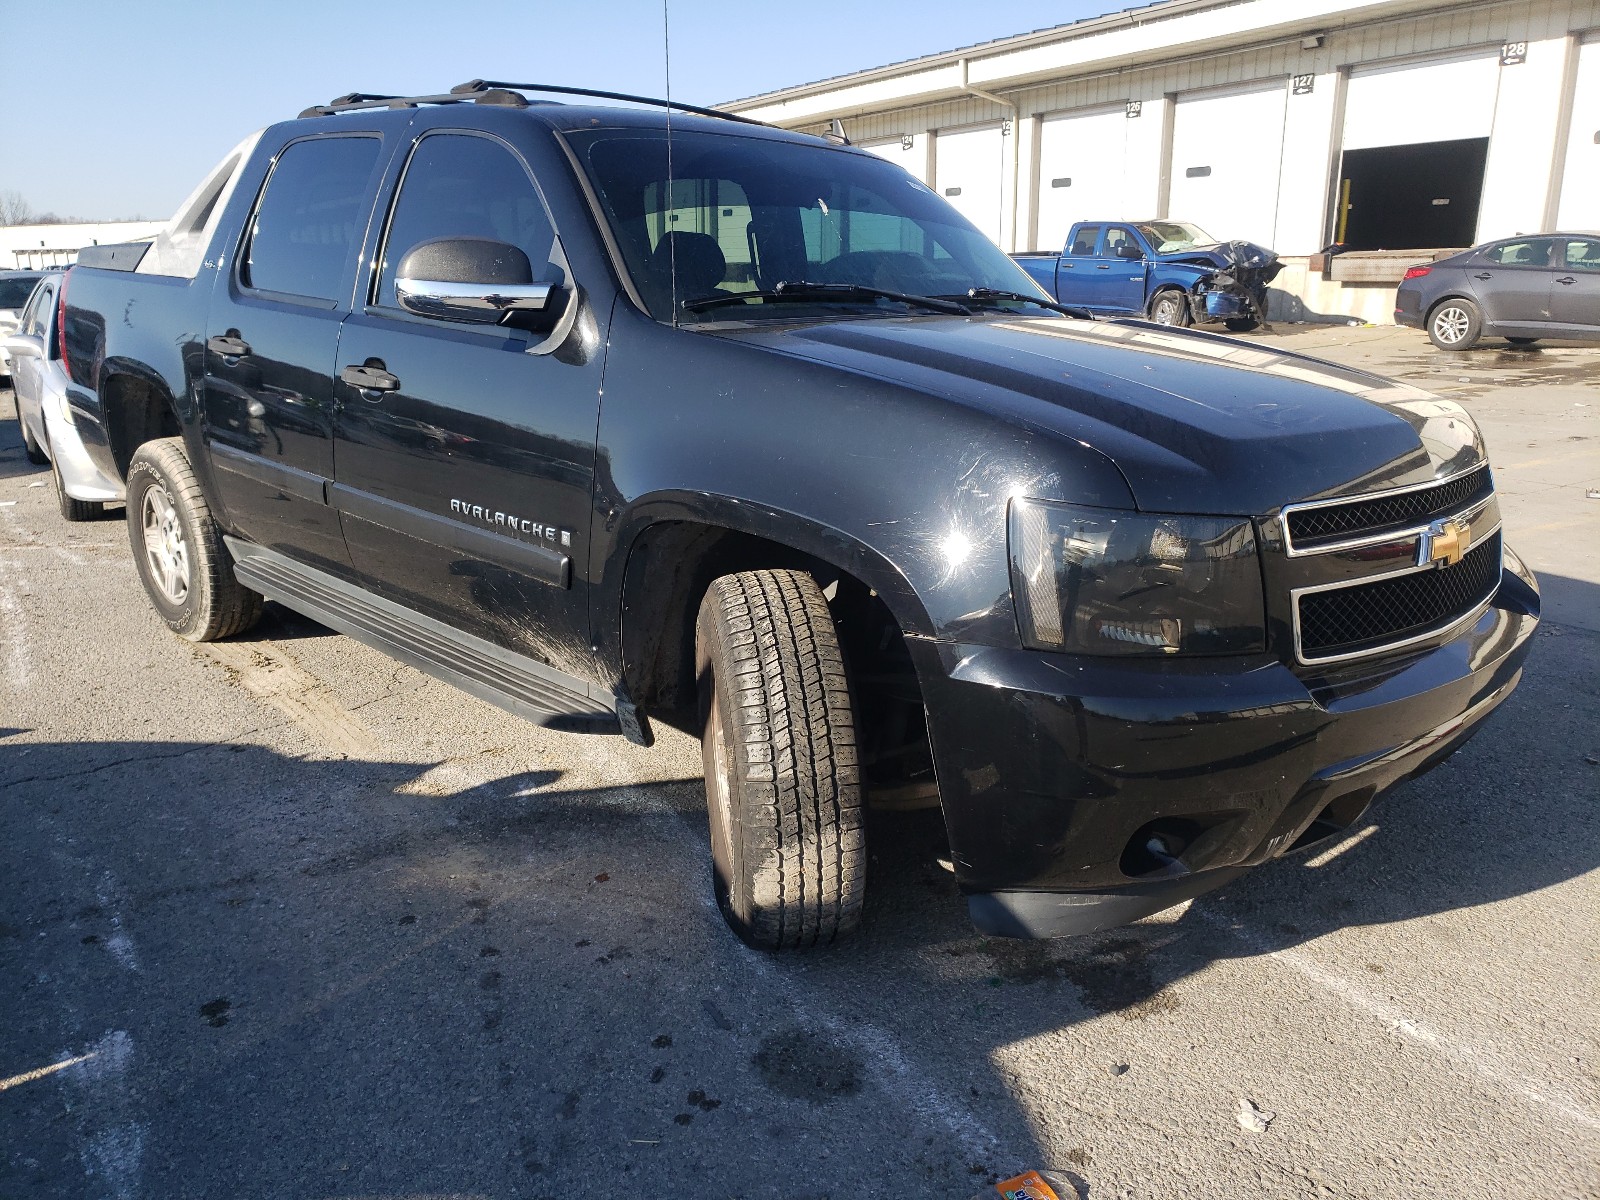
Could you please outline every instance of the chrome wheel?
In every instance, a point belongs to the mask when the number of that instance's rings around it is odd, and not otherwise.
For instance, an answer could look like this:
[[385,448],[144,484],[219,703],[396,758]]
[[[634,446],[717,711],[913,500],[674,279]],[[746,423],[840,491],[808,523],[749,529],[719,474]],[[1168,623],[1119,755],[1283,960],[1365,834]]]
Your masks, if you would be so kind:
[[1466,336],[1471,324],[1470,315],[1463,309],[1455,305],[1446,305],[1436,312],[1433,319],[1433,331],[1437,340],[1442,343],[1453,345],[1462,341]]
[[1170,326],[1175,326],[1181,323],[1182,300],[1169,295],[1157,299],[1152,312],[1151,319],[1158,324]]
[[156,483],[145,492],[142,509],[142,521],[144,548],[152,578],[168,602],[180,607],[189,595],[189,555],[179,515],[166,488]]

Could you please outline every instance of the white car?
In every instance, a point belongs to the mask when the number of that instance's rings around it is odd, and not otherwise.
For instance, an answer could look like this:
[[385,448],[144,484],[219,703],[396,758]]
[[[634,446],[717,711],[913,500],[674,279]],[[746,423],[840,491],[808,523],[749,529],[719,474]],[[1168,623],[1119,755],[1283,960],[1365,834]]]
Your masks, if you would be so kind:
[[9,357],[16,411],[28,459],[38,465],[50,463],[61,515],[69,521],[87,520],[99,515],[107,503],[122,503],[125,491],[121,480],[106,476],[90,459],[79,436],[68,401],[67,377],[61,363],[57,330],[60,292],[66,277],[62,272],[49,272],[40,277],[21,312],[18,331],[0,341],[0,347]]
[[[0,270],[0,338],[4,338],[16,332],[19,326],[20,314],[30,294],[43,275],[42,271],[28,270]],[[0,378],[11,375],[11,365],[6,350],[0,345]]]

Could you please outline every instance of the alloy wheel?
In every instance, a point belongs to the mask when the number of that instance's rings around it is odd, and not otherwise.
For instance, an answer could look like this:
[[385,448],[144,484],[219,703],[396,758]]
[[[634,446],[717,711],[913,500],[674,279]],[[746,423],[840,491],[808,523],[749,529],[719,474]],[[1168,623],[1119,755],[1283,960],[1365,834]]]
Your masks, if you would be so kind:
[[1470,317],[1463,309],[1453,304],[1439,310],[1435,315],[1433,321],[1433,330],[1437,338],[1442,342],[1453,344],[1461,341],[1466,335],[1470,326]]
[[179,514],[166,489],[157,483],[147,490],[144,497],[142,518],[145,551],[153,579],[166,599],[175,606],[181,606],[189,595],[189,555]]

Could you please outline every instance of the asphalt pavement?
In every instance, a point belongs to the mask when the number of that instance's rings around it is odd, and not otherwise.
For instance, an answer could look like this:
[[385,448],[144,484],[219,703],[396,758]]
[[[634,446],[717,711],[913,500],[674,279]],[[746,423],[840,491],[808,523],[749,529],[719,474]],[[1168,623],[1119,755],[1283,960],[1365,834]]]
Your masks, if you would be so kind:
[[1600,348],[1439,355],[1414,331],[1281,326],[1249,340],[1383,370],[1463,402],[1487,431],[1511,542],[1540,573],[1550,603],[1520,690],[1447,765],[1385,798],[1352,834],[1314,857],[1278,862],[1184,908],[1105,935],[1047,943],[979,938],[945,870],[936,814],[874,815],[867,915],[859,937],[823,952],[773,958],[741,947],[711,904],[698,745],[669,729],[649,752],[612,737],[545,732],[273,605],[258,630],[203,648],[168,635],[139,588],[120,514],[74,526],[58,518],[47,472],[25,463],[8,393],[0,397],[0,1196],[9,1199],[691,1197],[967,1197],[1030,1166],[1055,1169],[1086,1197],[1600,1197],[1600,497]]

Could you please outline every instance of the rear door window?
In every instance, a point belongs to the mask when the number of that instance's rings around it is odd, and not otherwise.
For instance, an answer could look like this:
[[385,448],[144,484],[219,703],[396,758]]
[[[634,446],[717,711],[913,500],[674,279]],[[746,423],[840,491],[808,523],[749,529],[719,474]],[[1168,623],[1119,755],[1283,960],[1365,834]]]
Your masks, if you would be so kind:
[[1082,226],[1078,230],[1067,250],[1067,254],[1071,256],[1091,256],[1095,254],[1102,227],[1097,226]]
[[1481,255],[1482,261],[1503,266],[1542,268],[1550,266],[1553,238],[1536,238],[1504,243],[1487,248]]
[[370,180],[382,146],[379,139],[370,135],[313,139],[292,143],[278,155],[253,215],[240,281],[251,289],[325,301],[337,301],[343,294],[352,247],[360,241],[371,204]]
[[536,283],[563,284],[566,280],[563,257],[550,216],[525,166],[505,145],[489,137],[457,132],[428,134],[418,141],[405,170],[389,222],[373,302],[383,307],[398,308],[394,281],[401,259],[420,242],[449,237],[484,238],[516,246],[528,256]]

